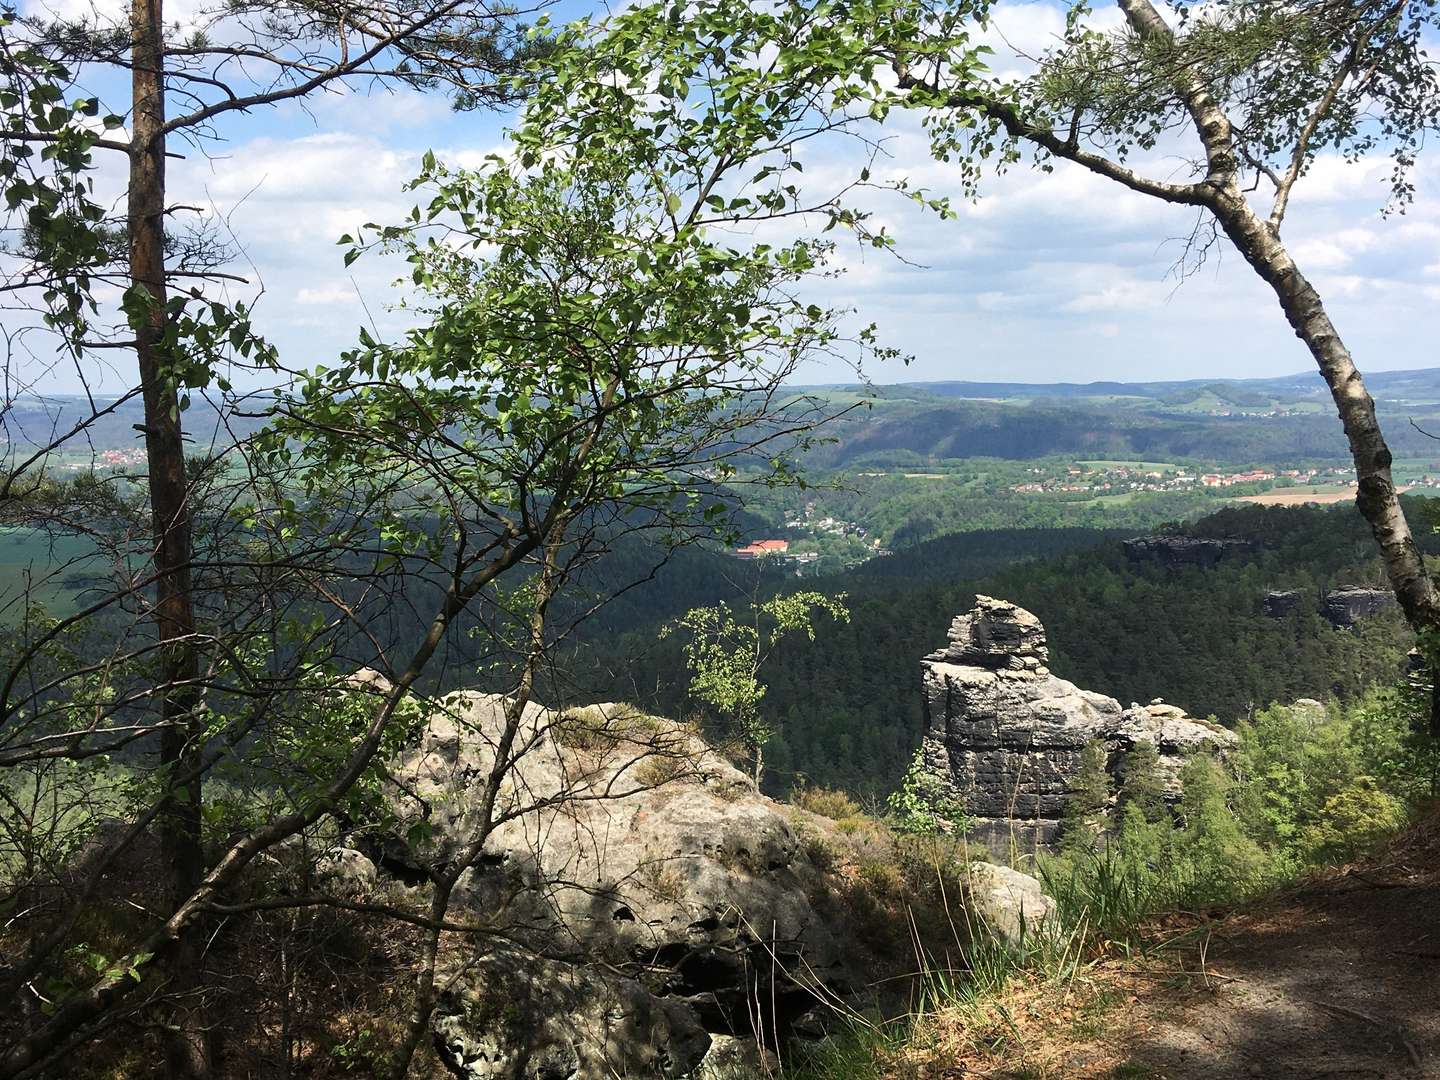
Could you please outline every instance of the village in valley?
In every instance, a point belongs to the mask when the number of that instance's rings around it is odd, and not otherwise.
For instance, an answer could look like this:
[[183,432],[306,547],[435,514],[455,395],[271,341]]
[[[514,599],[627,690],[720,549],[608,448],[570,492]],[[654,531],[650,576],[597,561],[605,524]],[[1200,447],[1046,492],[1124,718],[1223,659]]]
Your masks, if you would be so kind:
[[1344,465],[1276,470],[1259,468],[1225,472],[1200,470],[1180,465],[1144,462],[1094,462],[1078,462],[1060,470],[1053,467],[1035,467],[1025,470],[1036,478],[1012,485],[1010,490],[1020,494],[1072,493],[1112,494],[1130,492],[1169,492],[1253,486],[1257,492],[1273,487],[1301,485],[1354,486],[1354,469]]

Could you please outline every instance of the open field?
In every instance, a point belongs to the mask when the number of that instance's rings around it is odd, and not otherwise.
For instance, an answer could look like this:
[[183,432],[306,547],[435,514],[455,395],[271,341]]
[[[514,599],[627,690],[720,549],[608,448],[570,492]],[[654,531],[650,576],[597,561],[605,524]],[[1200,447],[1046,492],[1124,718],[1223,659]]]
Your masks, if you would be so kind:
[[1240,497],[1238,501],[1270,506],[1293,506],[1307,504],[1326,504],[1343,502],[1353,500],[1355,496],[1355,488],[1338,485],[1310,485],[1280,489],[1260,494]]
[[43,530],[20,527],[0,527],[0,626],[17,618],[26,598],[45,607],[51,615],[62,616],[73,613],[76,607],[75,593],[86,575],[104,571],[94,557],[94,547],[87,539],[64,535],[52,536]]
[[1178,470],[1181,466],[1175,463],[1109,459],[1092,459],[1090,460],[1078,460],[1076,464],[1087,467],[1100,468],[1121,468],[1151,470]]

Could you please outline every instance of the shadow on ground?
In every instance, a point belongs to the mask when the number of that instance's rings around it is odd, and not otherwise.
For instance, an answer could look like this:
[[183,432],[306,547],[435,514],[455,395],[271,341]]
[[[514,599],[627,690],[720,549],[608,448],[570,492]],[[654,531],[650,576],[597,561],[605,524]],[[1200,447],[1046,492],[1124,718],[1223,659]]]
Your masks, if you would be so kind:
[[1124,1048],[1139,1076],[1184,1080],[1255,1076],[1275,1080],[1407,1080],[1440,1077],[1440,817],[1432,817],[1373,865],[1349,869],[1214,925],[1204,959],[1208,978],[1185,990],[1149,1000],[1135,1017]]

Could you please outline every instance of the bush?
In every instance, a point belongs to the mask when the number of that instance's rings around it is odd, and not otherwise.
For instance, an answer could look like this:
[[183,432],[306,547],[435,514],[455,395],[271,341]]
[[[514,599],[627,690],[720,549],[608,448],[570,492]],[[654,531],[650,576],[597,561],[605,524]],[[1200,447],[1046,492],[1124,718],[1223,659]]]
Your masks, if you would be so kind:
[[[1436,772],[1434,740],[1424,731],[1424,704],[1403,691],[1379,691],[1347,710],[1306,705],[1268,707],[1237,727],[1238,745],[1225,763],[1197,754],[1182,767],[1184,792],[1174,817],[1168,812],[1156,751],[1146,743],[1135,747],[1123,764],[1117,811],[1093,826],[1103,829],[1098,843],[1070,843],[1061,854],[1041,861],[1041,872],[1067,926],[1089,925],[1105,939],[1135,940],[1142,922],[1152,914],[1236,903],[1321,866],[1346,860],[1373,849],[1400,830],[1429,793]],[[1101,789],[1096,774],[1078,788],[1070,820],[1094,822]]]
[[838,821],[857,816],[861,810],[860,805],[844,792],[836,789],[804,785],[796,788],[790,793],[790,802],[796,807],[814,814]]
[[922,750],[917,750],[898,790],[887,798],[887,809],[893,826],[898,833],[923,836],[951,832],[962,835],[968,831],[968,819],[963,800],[945,779],[937,775],[926,766]]

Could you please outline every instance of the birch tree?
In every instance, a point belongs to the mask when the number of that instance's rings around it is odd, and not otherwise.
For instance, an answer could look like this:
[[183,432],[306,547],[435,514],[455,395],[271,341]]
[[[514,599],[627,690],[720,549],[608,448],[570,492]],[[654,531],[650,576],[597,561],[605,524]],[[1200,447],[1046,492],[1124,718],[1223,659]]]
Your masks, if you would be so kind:
[[[1274,293],[1280,310],[1317,365],[1341,419],[1357,475],[1357,506],[1370,526],[1406,618],[1432,650],[1440,627],[1440,600],[1403,511],[1392,475],[1392,457],[1359,369],[1321,296],[1289,248],[1284,231],[1294,194],[1322,153],[1350,160],[1389,157],[1391,210],[1402,211],[1413,196],[1412,173],[1425,138],[1440,124],[1440,83],[1425,39],[1435,32],[1440,14],[1433,3],[1390,0],[1238,0],[1159,7],[1150,0],[1116,0],[1123,21],[1114,30],[1097,29],[1086,4],[1070,8],[1065,37],[1033,61],[1031,74],[1005,79],[988,70],[973,35],[988,23],[990,4],[926,0],[922,3],[855,7],[855,31],[893,68],[899,90],[877,89],[870,96],[877,116],[895,105],[922,110],[936,157],[953,165],[965,191],[977,192],[986,166],[1005,168],[1030,153],[1040,165],[1065,160],[1145,197],[1197,210],[1201,222],[1187,254],[1192,269],[1217,242],[1229,242]],[[1183,167],[1158,174],[1148,160],[1153,153],[1182,154]]]

